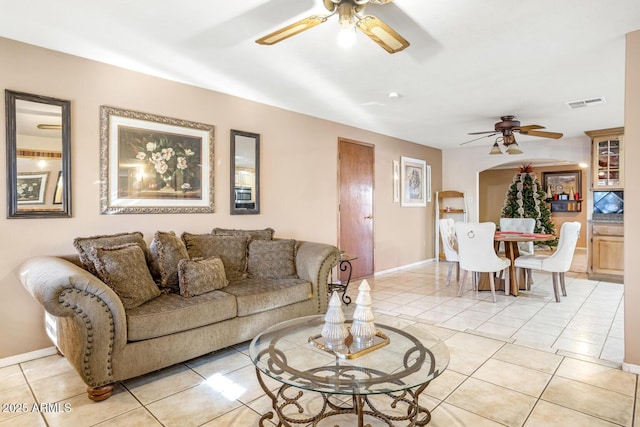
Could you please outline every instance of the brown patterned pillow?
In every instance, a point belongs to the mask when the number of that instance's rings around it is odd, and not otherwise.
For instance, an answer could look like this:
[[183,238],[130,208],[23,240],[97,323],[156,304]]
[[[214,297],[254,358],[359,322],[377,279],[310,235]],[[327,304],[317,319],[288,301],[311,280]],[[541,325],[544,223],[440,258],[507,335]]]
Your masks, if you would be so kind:
[[214,228],[211,234],[218,235],[248,235],[251,240],[272,240],[274,233],[274,229],[270,228],[267,228],[263,230],[244,230],[232,229]]
[[91,256],[91,248],[96,247],[100,247],[104,248],[124,245],[130,243],[136,243],[142,250],[148,264],[150,257],[146,243],[141,232],[132,232],[130,233],[123,233],[108,235],[104,235],[89,237],[79,237],[74,239],[73,243],[79,254],[79,257],[85,269],[86,269],[95,275],[97,273],[94,265],[94,261]]
[[270,241],[260,240],[254,240],[249,243],[248,266],[248,272],[251,277],[270,278],[297,278],[295,259],[295,240],[271,240]]
[[184,243],[173,231],[167,232],[157,231],[149,247],[151,255],[152,263],[157,265],[160,286],[176,292],[180,291],[179,290],[178,265],[180,260],[190,258]]
[[222,260],[218,257],[212,257],[205,259],[199,259],[193,260],[183,259],[179,261],[178,267],[178,271],[180,295],[187,297],[197,296],[227,286],[229,282],[226,278],[225,269]]
[[247,250],[247,245],[249,237],[245,235],[230,236],[206,234],[192,234],[184,232],[181,236],[191,259],[198,258],[208,258],[214,256],[220,257],[224,265],[227,279],[233,279],[246,276]]
[[150,274],[142,249],[136,243],[125,244],[125,245],[106,248],[96,247],[91,248],[91,254],[98,277],[114,290],[119,297],[125,309],[132,309],[160,295],[161,293]]

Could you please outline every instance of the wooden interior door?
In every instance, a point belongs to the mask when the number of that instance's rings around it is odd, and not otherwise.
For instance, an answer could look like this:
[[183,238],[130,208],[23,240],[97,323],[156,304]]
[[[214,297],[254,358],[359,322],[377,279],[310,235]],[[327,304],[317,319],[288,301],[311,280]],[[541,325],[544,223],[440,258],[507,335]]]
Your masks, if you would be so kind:
[[[339,248],[347,254],[358,258],[352,261],[352,279],[372,275],[374,271],[374,216],[374,147],[371,145],[343,139],[339,139]],[[346,280],[346,273],[341,273],[340,280]]]

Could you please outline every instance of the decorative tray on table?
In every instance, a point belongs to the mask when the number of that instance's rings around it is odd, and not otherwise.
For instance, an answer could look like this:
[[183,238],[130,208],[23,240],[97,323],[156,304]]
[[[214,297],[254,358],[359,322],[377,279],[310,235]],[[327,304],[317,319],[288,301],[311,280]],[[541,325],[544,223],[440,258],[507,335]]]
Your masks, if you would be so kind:
[[347,327],[349,334],[345,340],[345,350],[340,352],[330,348],[326,345],[324,339],[321,334],[311,336],[308,341],[314,346],[320,349],[334,354],[341,359],[354,359],[361,356],[388,345],[390,341],[389,337],[377,330],[373,338],[373,344],[366,347],[360,347],[355,344],[349,327]]

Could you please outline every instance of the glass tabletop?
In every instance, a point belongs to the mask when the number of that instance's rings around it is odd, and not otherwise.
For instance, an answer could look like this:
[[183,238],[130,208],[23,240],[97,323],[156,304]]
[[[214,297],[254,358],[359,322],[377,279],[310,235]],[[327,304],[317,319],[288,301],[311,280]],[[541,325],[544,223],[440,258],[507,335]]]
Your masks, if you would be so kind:
[[[449,363],[449,352],[445,343],[428,332],[420,330],[419,337],[397,328],[375,323],[379,333],[390,340],[387,344],[357,357],[347,358],[313,344],[313,338],[319,336],[324,324],[324,315],[314,315],[295,319],[280,323],[264,331],[254,338],[249,349],[251,359],[260,372],[280,382],[296,387],[319,392],[337,394],[355,394],[362,395],[395,392],[420,386],[427,383],[442,373]],[[347,326],[351,323],[347,320]]]

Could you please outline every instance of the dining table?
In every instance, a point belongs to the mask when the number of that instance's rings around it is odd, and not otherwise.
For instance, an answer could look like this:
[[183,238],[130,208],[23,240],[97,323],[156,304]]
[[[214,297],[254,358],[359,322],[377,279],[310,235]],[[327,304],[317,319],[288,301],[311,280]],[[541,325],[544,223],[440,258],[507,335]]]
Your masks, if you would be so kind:
[[[526,290],[526,284],[523,278],[523,273],[518,277],[514,263],[515,259],[520,256],[518,245],[519,242],[541,242],[553,240],[557,237],[553,234],[537,233],[529,233],[514,231],[497,231],[494,236],[494,249],[498,254],[500,242],[504,242],[505,255],[511,262],[508,274],[509,274],[510,292],[512,296],[519,296],[519,290]],[[478,285],[478,290],[490,290],[489,279],[488,274],[483,274]],[[497,290],[505,288],[505,284],[503,279],[496,279],[495,285]]]

